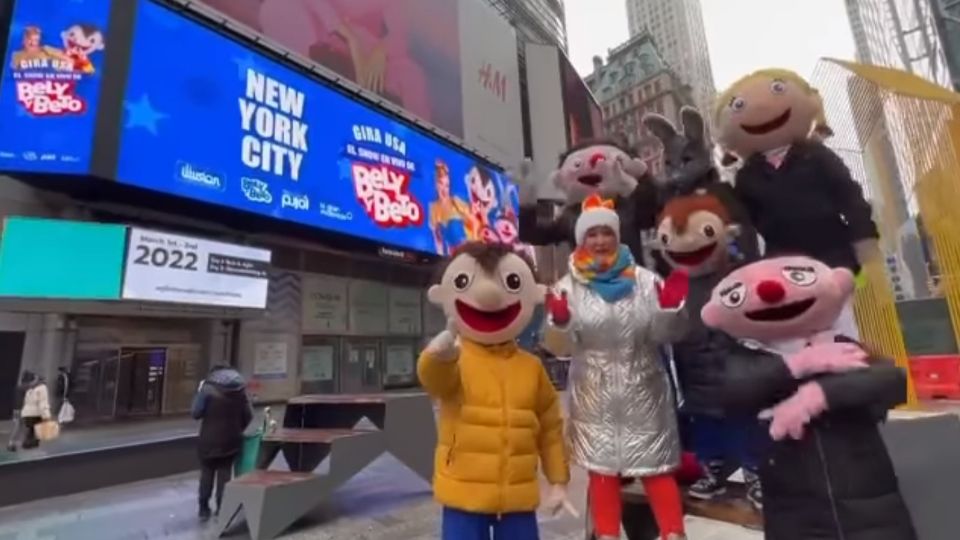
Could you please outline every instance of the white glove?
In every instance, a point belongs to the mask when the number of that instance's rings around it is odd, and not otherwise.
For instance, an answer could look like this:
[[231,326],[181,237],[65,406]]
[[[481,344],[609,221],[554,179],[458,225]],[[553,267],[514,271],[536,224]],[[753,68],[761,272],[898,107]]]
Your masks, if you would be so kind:
[[625,165],[622,160],[618,158],[613,161],[612,166],[612,176],[614,184],[611,187],[612,191],[617,195],[625,197],[630,195],[635,190],[638,183],[637,178],[630,174],[625,169]]
[[556,515],[562,511],[564,511],[574,518],[580,518],[579,513],[573,505],[569,498],[567,486],[557,484],[549,486],[549,490],[543,504],[552,515]]
[[435,336],[427,346],[425,351],[434,358],[440,361],[449,362],[456,361],[459,356],[459,347],[457,341],[457,335],[455,323],[450,319],[446,329]]
[[534,162],[529,158],[524,158],[516,169],[509,172],[508,176],[519,188],[518,192],[519,196],[520,204],[525,206],[535,204],[538,190],[534,172]]

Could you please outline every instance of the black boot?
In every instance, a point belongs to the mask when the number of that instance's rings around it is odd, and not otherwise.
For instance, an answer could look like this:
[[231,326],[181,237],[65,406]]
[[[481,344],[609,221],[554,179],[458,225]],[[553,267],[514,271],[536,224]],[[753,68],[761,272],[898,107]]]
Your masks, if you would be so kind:
[[703,468],[704,475],[688,489],[688,494],[693,498],[703,500],[711,500],[718,496],[723,495],[726,491],[726,483],[722,477],[723,462],[715,461],[704,465]]
[[198,516],[200,520],[205,521],[209,520],[211,517],[211,509],[207,503],[200,503],[199,509]]

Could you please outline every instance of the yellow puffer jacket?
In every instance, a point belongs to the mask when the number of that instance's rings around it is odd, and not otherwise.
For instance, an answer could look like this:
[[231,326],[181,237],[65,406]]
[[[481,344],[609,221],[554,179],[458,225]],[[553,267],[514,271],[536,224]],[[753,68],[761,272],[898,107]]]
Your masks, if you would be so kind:
[[541,460],[544,474],[551,484],[568,484],[569,468],[563,433],[563,422],[558,396],[539,359],[513,344],[486,346],[461,338],[461,353],[457,362],[437,361],[426,352],[418,359],[418,373],[423,386],[429,394],[440,401],[438,444],[435,457],[434,492],[436,500],[445,506],[469,512],[489,514],[534,511],[539,505],[540,490],[537,474]]

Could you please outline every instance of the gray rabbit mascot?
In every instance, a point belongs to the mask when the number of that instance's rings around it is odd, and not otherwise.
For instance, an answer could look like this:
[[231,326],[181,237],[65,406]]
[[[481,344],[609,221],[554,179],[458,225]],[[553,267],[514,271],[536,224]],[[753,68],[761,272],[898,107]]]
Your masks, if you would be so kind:
[[673,270],[685,270],[691,277],[687,307],[691,316],[691,328],[686,338],[673,345],[674,370],[682,399],[678,404],[685,449],[696,456],[701,476],[688,487],[688,495],[708,501],[727,491],[726,477],[738,467],[743,467],[747,500],[758,509],[762,506],[762,493],[757,473],[759,456],[765,443],[765,432],[756,419],[728,415],[720,403],[721,382],[725,366],[725,358],[748,353],[737,343],[704,326],[699,319],[699,311],[707,301],[714,286],[731,270],[758,257],[756,233],[734,195],[733,186],[721,181],[703,118],[694,108],[683,108],[680,114],[683,129],[678,129],[667,119],[658,115],[646,115],[642,122],[662,143],[664,150],[665,173],[657,182],[661,206],[654,245]]

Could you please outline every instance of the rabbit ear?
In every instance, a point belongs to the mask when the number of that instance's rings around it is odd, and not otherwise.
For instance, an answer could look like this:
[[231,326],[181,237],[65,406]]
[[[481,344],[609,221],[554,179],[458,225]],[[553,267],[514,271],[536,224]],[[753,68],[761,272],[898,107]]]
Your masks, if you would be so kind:
[[670,141],[678,135],[676,128],[666,117],[653,113],[646,113],[642,120],[643,125],[648,129],[659,139],[664,142]]
[[680,115],[684,131],[684,135],[690,140],[700,142],[705,141],[705,123],[703,117],[697,109],[687,106],[681,107]]

